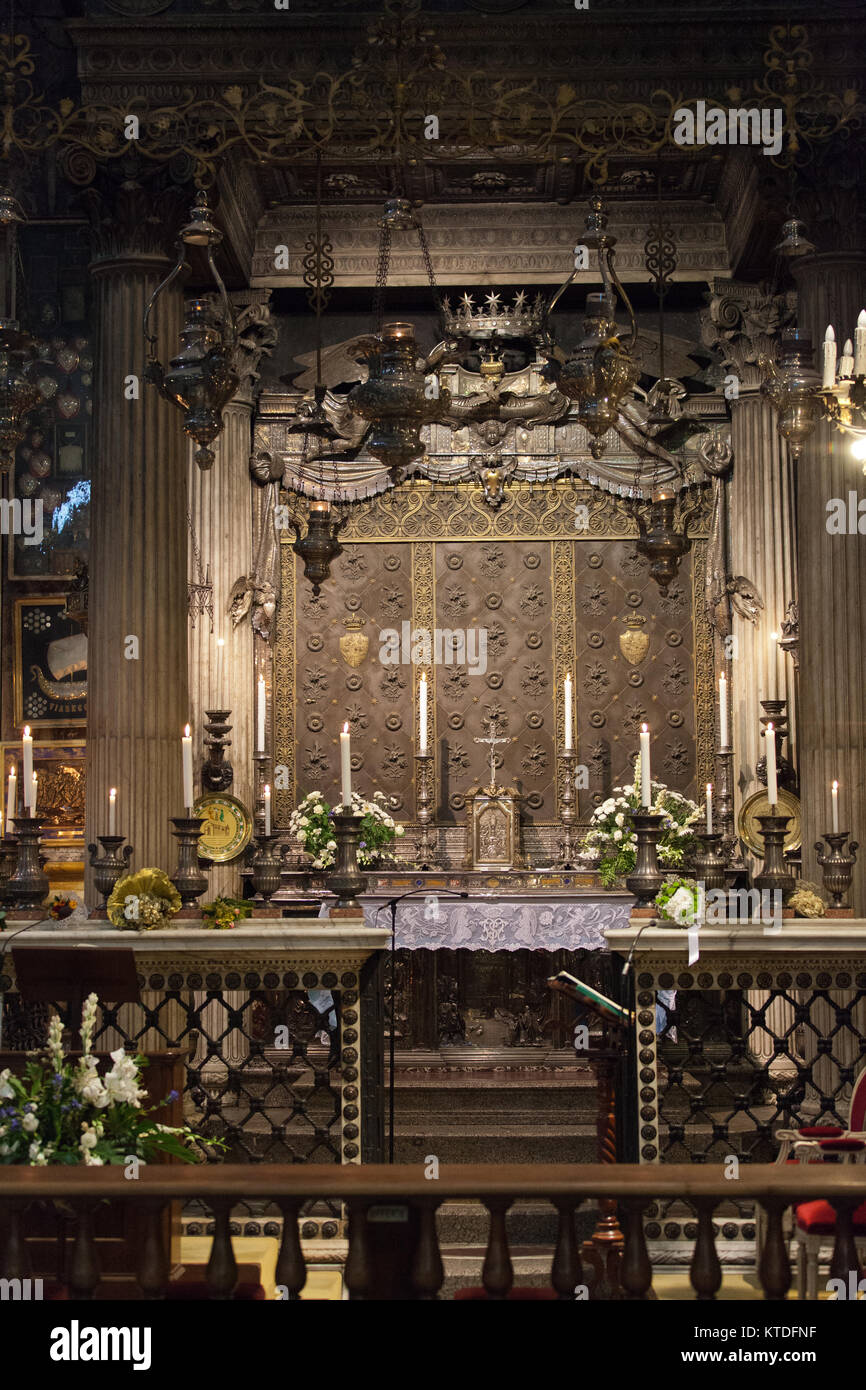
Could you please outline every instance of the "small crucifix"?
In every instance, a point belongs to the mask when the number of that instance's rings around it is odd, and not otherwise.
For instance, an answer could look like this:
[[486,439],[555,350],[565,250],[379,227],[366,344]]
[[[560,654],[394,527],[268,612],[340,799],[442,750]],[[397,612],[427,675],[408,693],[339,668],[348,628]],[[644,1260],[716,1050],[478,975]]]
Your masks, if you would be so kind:
[[507,744],[511,742],[510,737],[497,737],[498,720],[495,716],[489,720],[490,732],[487,737],[475,737],[474,742],[490,745],[490,772],[491,780],[489,790],[493,793],[496,789],[496,756],[495,749],[497,744]]

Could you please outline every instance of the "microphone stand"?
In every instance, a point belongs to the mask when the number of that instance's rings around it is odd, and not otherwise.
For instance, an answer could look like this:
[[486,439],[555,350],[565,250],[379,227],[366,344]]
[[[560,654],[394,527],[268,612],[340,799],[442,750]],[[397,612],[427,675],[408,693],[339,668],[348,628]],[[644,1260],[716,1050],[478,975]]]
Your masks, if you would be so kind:
[[390,990],[389,1029],[389,1053],[388,1122],[389,1126],[388,1143],[388,1164],[394,1164],[395,1077],[395,962],[396,940],[396,915],[397,905],[403,900],[420,895],[427,896],[449,895],[466,899],[470,896],[467,890],[417,888],[392,898],[381,904],[377,910],[376,917],[386,906],[390,911],[390,926],[391,936],[389,966]]

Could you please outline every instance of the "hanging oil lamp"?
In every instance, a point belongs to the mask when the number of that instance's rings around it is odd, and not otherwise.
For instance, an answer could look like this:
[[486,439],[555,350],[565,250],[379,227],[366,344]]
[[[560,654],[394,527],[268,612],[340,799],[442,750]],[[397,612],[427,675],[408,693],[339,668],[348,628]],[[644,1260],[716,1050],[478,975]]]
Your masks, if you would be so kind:
[[677,576],[681,559],[690,548],[691,542],[686,533],[684,523],[682,532],[677,531],[675,525],[675,513],[676,499],[674,491],[668,487],[660,486],[653,489],[648,512],[639,505],[632,510],[640,532],[635,547],[637,552],[649,560],[650,575],[658,585],[661,595],[666,596],[670,585]]
[[821,378],[813,365],[813,354],[810,336],[796,328],[789,328],[782,332],[778,362],[774,362],[763,354],[757,359],[764,378],[760,391],[768,397],[777,413],[777,431],[787,442],[794,459],[798,459],[803,445],[813,432],[823,412],[823,404],[820,396]]
[[8,187],[0,188],[0,222],[5,234],[5,270],[2,287],[3,299],[0,321],[0,470],[8,470],[13,464],[15,450],[24,438],[26,416],[41,402],[42,397],[33,376],[36,366],[36,355],[32,337],[22,330],[16,316],[17,260],[17,225],[24,221],[24,214],[16,197]]
[[300,524],[297,518],[291,518],[296,539],[292,547],[294,552],[301,557],[304,563],[304,577],[311,582],[313,595],[319,596],[321,585],[330,577],[330,562],[342,553],[342,547],[337,538],[346,518],[334,515],[330,502],[320,499],[310,503],[306,532],[302,537]]
[[[213,466],[215,455],[210,446],[222,430],[222,410],[236,391],[239,381],[233,363],[236,341],[236,325],[231,303],[214,261],[214,251],[222,239],[222,233],[214,224],[205,191],[199,190],[189,221],[178,236],[178,257],[172,269],[151,297],[144,315],[144,332],[150,354],[145,377],[171,403],[184,413],[184,430],[198,445],[194,456],[200,469],[207,470]],[[151,313],[159,297],[184,269],[187,246],[206,248],[208,266],[220,295],[221,307],[219,313],[208,298],[193,298],[185,304],[185,321],[180,334],[181,348],[165,371],[156,354],[157,338],[148,331]]]
[[367,381],[353,388],[348,398],[351,409],[373,426],[366,440],[366,449],[386,466],[395,485],[402,480],[410,463],[425,452],[420,433],[422,426],[437,418],[450,404],[450,391],[437,388],[435,394],[430,394],[425,376],[417,367],[417,350],[414,326],[408,323],[394,322],[383,325],[381,331],[367,340],[360,359],[367,362],[369,375]]

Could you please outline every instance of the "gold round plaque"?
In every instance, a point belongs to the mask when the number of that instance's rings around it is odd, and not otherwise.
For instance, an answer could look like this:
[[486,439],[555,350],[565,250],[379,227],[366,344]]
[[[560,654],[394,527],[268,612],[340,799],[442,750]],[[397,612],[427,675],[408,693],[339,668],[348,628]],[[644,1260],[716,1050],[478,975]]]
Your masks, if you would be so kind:
[[252,819],[243,804],[235,798],[223,793],[208,793],[198,798],[193,809],[194,813],[203,819],[204,825],[199,841],[199,855],[218,863],[228,862],[238,857],[249,843],[252,833]]
[[[738,833],[751,852],[759,857],[763,855],[764,845],[757,817],[771,813],[766,789],[762,788],[747,799],[740,809],[737,824]],[[790,820],[783,846],[785,852],[794,851],[800,847],[802,840],[802,832],[800,802],[797,796],[781,787],[778,792],[777,814],[790,816]]]

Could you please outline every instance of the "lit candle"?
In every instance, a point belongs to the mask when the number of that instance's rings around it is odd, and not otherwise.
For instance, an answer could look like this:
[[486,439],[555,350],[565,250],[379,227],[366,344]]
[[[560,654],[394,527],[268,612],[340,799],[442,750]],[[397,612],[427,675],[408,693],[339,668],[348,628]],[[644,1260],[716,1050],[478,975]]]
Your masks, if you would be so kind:
[[7,835],[11,833],[11,824],[15,821],[17,814],[17,774],[14,766],[10,768],[8,776],[6,816],[6,827]]
[[645,722],[641,727],[640,742],[641,764],[641,805],[648,808],[651,804],[650,736],[648,726]]
[[571,752],[573,747],[573,688],[571,674],[569,673],[565,677],[564,690],[564,716],[565,752]]
[[778,799],[776,752],[774,724],[770,721],[766,728],[766,739],[767,749],[766,756],[768,800],[771,807],[775,807]]
[[866,309],[862,309],[859,313],[855,330],[855,352],[854,373],[856,377],[866,375]]
[[838,781],[834,780],[831,787],[832,834],[839,833],[838,789]]
[[112,836],[116,835],[116,806],[117,792],[115,788],[111,788],[109,792],[109,835]]
[[712,802],[712,784],[708,783],[706,786],[706,831],[708,835],[713,833]]
[[30,732],[30,726],[25,726],[23,731],[22,748],[22,757],[23,793],[25,809],[30,809],[32,814],[32,807],[30,799],[32,792],[33,762],[33,742]]
[[843,352],[839,362],[839,376],[840,380],[848,380],[854,375],[854,352],[853,345],[850,339],[845,341],[843,348]]
[[725,750],[728,746],[728,693],[726,676],[723,671],[719,676],[719,715],[720,747]]
[[834,330],[831,324],[827,326],[823,348],[823,372],[822,389],[832,388],[835,383],[836,369],[836,357],[837,353]]
[[347,811],[351,811],[352,805],[351,768],[349,722],[345,722],[340,737],[342,802],[343,808]]
[[38,794],[38,777],[35,771],[32,775],[31,792],[31,800],[30,807],[32,815],[36,815]]
[[265,836],[271,835],[271,791],[270,786],[266,784],[264,788],[264,820]]
[[256,751],[262,754],[265,750],[266,700],[266,689],[264,677],[260,675],[257,684],[257,732]]
[[184,734],[182,740],[183,770],[183,790],[184,804],[189,815],[191,813],[193,802],[193,773],[191,729],[188,723],[184,729]]
[[419,754],[426,755],[428,748],[428,685],[426,673],[422,673],[419,685]]

